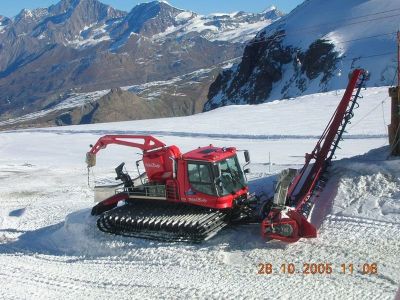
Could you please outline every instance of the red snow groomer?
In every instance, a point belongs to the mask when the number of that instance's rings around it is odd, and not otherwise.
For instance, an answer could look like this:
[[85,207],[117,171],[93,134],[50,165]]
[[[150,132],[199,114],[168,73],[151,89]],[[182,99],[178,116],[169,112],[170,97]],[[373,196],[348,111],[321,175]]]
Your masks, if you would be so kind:
[[[248,203],[253,199],[249,196],[247,183],[244,176],[246,170],[239,163],[236,148],[222,148],[211,146],[199,148],[184,154],[175,146],[167,146],[162,142],[152,136],[130,135],[110,135],[100,138],[87,155],[88,168],[94,166],[96,161],[96,154],[110,144],[117,144],[141,149],[143,153],[143,164],[146,172],[133,179],[123,170],[124,163],[116,168],[117,178],[123,181],[123,187],[117,189],[114,195],[102,201],[92,209],[92,215],[101,215],[97,223],[100,230],[111,233],[129,236],[169,241],[191,241],[196,242],[209,238],[234,219],[242,219],[248,212]],[[244,151],[246,164],[250,161],[248,152]],[[125,205],[117,207],[119,201],[125,201]],[[137,167],[141,161],[136,161]]]
[[[349,84],[341,101],[324,132],[311,154],[306,154],[306,162],[301,171],[287,169],[282,173],[273,199],[261,205],[255,197],[249,194],[245,176],[250,159],[248,151],[244,151],[246,165],[240,166],[236,148],[222,148],[211,146],[199,148],[184,154],[175,146],[168,146],[152,136],[134,135],[108,135],[100,138],[87,154],[86,161],[89,169],[96,164],[96,154],[110,144],[117,144],[141,149],[143,153],[142,159],[145,171],[133,180],[123,169],[124,162],[115,169],[118,179],[123,182],[110,197],[104,197],[92,210],[92,215],[100,215],[97,224],[101,231],[120,235],[169,241],[183,241],[198,242],[210,238],[227,225],[238,222],[260,222],[263,236],[268,239],[276,239],[286,242],[294,242],[301,238],[316,237],[316,229],[308,220],[310,212],[325,181],[324,174],[330,164],[335,152],[356,107],[360,92],[368,75],[366,71],[358,69],[352,73]],[[140,160],[135,163],[139,166]]]

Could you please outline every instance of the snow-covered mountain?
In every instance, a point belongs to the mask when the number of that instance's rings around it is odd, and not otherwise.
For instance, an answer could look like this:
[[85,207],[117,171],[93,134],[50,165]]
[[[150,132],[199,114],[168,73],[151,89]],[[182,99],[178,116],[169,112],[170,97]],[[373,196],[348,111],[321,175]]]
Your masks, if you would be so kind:
[[339,0],[335,1],[307,0],[283,18],[262,30],[246,47],[241,63],[222,73],[210,87],[209,100],[205,106],[205,111],[224,105],[249,103],[253,104],[300,95],[343,88],[348,80],[347,74],[354,68],[365,68],[372,74],[368,86],[391,85],[396,72],[396,32],[400,23],[400,3],[396,0]]
[[284,15],[284,14],[273,6],[261,13],[255,14],[242,12],[230,13],[232,14],[217,13],[206,16],[196,14],[192,12],[184,11],[179,14],[174,19],[178,22],[172,26],[166,28],[166,30],[155,37],[158,39],[172,37],[181,37],[189,33],[199,33],[202,37],[211,41],[235,41],[244,42],[253,38],[259,30],[260,26],[265,26],[270,24]]
[[155,1],[137,5],[129,13],[117,10],[96,0],[64,0],[47,8],[31,10],[24,9],[12,19],[0,18],[0,118],[4,120],[54,106],[70,92],[90,92],[124,86],[142,84],[153,81],[165,80],[202,69],[212,67],[224,62],[241,56],[244,48],[243,42],[253,37],[261,29],[283,15],[275,7],[258,14],[253,14],[240,12],[233,14],[216,14],[208,16],[202,16],[173,7],[164,1]]

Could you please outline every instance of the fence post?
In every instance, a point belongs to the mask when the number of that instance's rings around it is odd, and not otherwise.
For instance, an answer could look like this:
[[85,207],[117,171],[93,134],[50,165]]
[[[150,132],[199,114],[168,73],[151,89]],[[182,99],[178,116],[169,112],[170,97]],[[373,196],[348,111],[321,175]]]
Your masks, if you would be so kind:
[[400,136],[400,103],[399,98],[400,88],[398,85],[397,87],[389,88],[389,94],[392,100],[391,105],[391,124],[387,127],[389,127],[389,143],[391,147],[392,151],[391,150],[391,155],[396,156],[400,156],[400,140],[399,142]]

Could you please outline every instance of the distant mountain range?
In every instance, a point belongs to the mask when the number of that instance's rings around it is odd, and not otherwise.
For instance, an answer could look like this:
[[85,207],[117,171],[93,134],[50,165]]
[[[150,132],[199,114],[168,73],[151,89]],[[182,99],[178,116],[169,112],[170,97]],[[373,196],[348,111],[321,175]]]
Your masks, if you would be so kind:
[[337,0],[333,1],[319,0],[307,0],[287,15],[262,30],[247,44],[241,61],[219,75],[210,88],[204,111],[227,105],[238,104],[256,104],[274,100],[285,99],[301,95],[346,88],[349,72],[355,68],[364,68],[370,72],[370,79],[366,85],[371,86],[392,85],[396,76],[397,65],[396,52],[396,34],[400,21],[400,4],[398,0]]
[[[73,107],[61,104],[78,95],[122,87],[136,87],[153,82],[172,81],[185,78],[186,86],[192,82],[198,87],[193,89],[194,94],[190,94],[190,89],[185,88],[190,101],[182,102],[182,96],[168,97],[168,104],[178,108],[156,114],[152,117],[187,114],[201,111],[204,103],[209,86],[220,69],[231,61],[241,57],[246,42],[254,37],[258,31],[280,18],[284,15],[274,7],[258,14],[241,12],[230,14],[215,14],[203,16],[176,8],[163,1],[156,1],[137,5],[129,13],[115,9],[96,0],[63,0],[55,5],[46,8],[30,10],[25,9],[12,19],[0,16],[0,120],[9,124],[10,120],[23,116],[24,126],[32,125],[33,118],[25,117],[33,113],[51,111],[51,117],[44,117],[47,113],[39,113],[42,119],[33,125],[48,125],[57,124],[59,117],[69,113]],[[60,118],[64,120],[75,120],[71,123],[91,122],[91,119],[78,117],[75,112],[74,118]],[[93,102],[99,99],[89,97],[86,102]],[[151,101],[147,94],[141,101]],[[135,106],[138,102],[137,95],[133,95]],[[175,96],[179,88],[175,86]],[[146,92],[139,88],[143,96]],[[195,77],[199,72],[203,76]],[[130,118],[135,118],[134,114],[130,114]],[[54,107],[61,107],[60,112]],[[78,106],[85,103],[74,103]],[[159,83],[150,86],[156,87]]]

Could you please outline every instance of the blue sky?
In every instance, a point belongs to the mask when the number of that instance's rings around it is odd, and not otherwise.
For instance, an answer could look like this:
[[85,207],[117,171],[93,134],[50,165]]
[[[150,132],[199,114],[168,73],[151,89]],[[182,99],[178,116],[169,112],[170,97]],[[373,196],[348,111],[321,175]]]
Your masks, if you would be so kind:
[[[176,7],[193,11],[204,14],[215,12],[232,12],[236,11],[259,12],[272,5],[276,5],[281,11],[288,12],[303,1],[301,0],[169,0],[170,4]],[[4,15],[10,17],[15,16],[21,9],[26,8],[31,9],[41,7],[47,7],[60,1],[58,0],[0,0],[0,15]],[[136,4],[143,2],[149,2],[145,0],[99,0],[102,2],[122,10],[128,11],[133,8]]]

